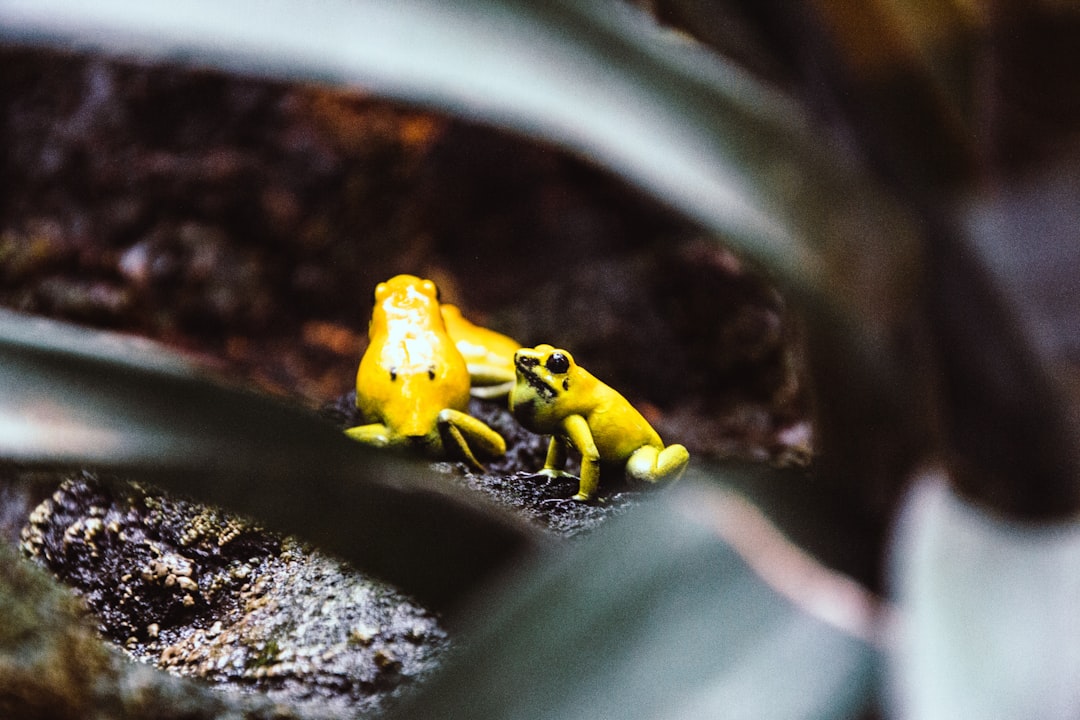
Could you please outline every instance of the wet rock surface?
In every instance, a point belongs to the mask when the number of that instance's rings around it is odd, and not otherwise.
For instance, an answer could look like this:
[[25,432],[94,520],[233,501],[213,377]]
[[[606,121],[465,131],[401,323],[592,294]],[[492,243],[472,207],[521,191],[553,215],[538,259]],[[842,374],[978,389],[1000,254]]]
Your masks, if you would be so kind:
[[183,676],[202,678],[224,689],[262,692],[272,699],[298,705],[314,716],[364,716],[380,708],[386,701],[430,671],[450,642],[438,619],[404,595],[290,538],[280,538],[241,518],[189,501],[172,498],[145,486],[83,472],[69,477],[33,511],[22,533],[22,550],[78,592],[96,618],[100,633],[135,658]]
[[85,720],[89,718],[154,718],[158,720],[296,720],[312,717],[258,695],[249,693],[223,694],[206,685],[194,683],[154,670],[151,666],[132,662],[125,655],[101,642],[96,632],[85,620],[85,608],[71,593],[53,580],[46,572],[18,558],[12,545],[0,544],[0,614],[5,619],[0,628],[0,717],[23,720]]

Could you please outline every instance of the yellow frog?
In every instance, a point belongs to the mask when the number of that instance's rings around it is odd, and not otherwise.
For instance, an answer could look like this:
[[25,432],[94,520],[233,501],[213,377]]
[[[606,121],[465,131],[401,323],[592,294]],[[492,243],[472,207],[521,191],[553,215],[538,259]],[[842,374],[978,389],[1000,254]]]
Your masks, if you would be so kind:
[[471,392],[473,396],[488,399],[503,397],[509,393],[515,383],[514,353],[521,347],[520,343],[505,335],[474,324],[465,318],[457,306],[443,303],[441,310],[447,331],[466,361],[471,381]]
[[475,468],[483,469],[476,455],[495,457],[505,454],[505,440],[484,423],[466,413],[470,391],[469,373],[465,361],[447,332],[441,314],[437,288],[432,281],[409,275],[398,275],[375,287],[375,304],[369,326],[369,343],[358,368],[356,386],[356,406],[370,423],[345,430],[350,437],[373,446],[417,449],[434,456],[452,455],[463,459]]
[[690,455],[684,446],[676,444],[665,447],[660,437],[639,412],[620,394],[577,364],[568,351],[543,344],[535,347],[519,349],[515,355],[516,383],[510,395],[510,408],[516,419],[527,429],[535,433],[552,435],[542,475],[563,476],[568,445],[573,447],[582,454],[581,478],[575,500],[586,501],[593,498],[598,488],[601,463],[624,466],[626,475],[631,479],[653,483],[663,480],[675,481],[683,474]]

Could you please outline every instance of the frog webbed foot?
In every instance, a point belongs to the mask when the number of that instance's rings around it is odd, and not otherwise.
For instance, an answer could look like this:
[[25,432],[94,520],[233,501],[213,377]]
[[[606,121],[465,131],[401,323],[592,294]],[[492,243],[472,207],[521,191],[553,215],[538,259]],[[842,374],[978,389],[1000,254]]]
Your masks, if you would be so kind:
[[562,478],[572,478],[577,479],[577,476],[572,473],[566,471],[553,468],[543,468],[535,473],[535,475],[545,477],[548,484],[552,480]]
[[552,487],[553,482],[563,479],[578,480],[578,477],[572,473],[552,468],[544,468],[532,474],[531,477],[537,479],[537,486],[544,489],[548,489]]
[[351,438],[369,446],[382,448],[390,445],[391,441],[391,434],[389,429],[386,425],[379,423],[351,427],[345,430],[345,434]]

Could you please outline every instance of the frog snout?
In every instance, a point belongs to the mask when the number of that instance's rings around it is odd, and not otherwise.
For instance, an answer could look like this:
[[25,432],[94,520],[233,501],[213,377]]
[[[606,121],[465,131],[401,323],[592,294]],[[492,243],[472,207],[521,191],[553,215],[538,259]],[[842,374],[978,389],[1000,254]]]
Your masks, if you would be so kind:
[[514,360],[516,366],[525,369],[534,367],[539,364],[538,358],[526,355],[522,355],[521,353],[515,353]]

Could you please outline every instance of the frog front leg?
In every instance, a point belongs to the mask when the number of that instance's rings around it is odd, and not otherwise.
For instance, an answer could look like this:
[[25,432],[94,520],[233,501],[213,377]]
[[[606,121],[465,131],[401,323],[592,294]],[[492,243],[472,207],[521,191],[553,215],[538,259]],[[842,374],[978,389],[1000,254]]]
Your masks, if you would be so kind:
[[552,478],[573,477],[573,475],[564,470],[567,459],[567,446],[566,441],[556,434],[550,438],[544,466],[537,474]]
[[551,477],[562,477],[568,475],[564,470],[567,457],[567,451],[566,442],[559,436],[553,435],[550,440],[544,466],[541,472]]
[[581,472],[578,492],[573,496],[573,500],[584,501],[591,500],[595,495],[599,486],[600,474],[600,461],[599,452],[586,419],[580,415],[571,415],[562,422],[568,440],[581,454]]
[[652,483],[663,481],[669,481],[673,482],[681,477],[688,463],[689,454],[686,448],[680,444],[673,444],[664,448],[653,446],[644,446],[635,451],[626,462],[626,474],[630,479]]
[[389,446],[391,442],[391,433],[389,428],[385,424],[379,423],[374,423],[365,425],[352,427],[345,430],[345,434],[353,439],[370,446],[383,448]]
[[489,457],[497,457],[505,454],[506,444],[502,436],[481,421],[461,411],[448,408],[441,410],[437,418],[437,425],[445,450],[456,453],[475,469],[484,472],[484,467],[476,458],[477,453]]

